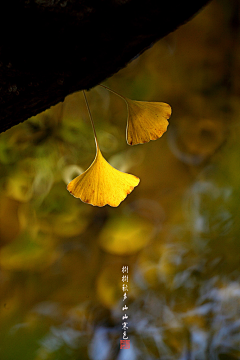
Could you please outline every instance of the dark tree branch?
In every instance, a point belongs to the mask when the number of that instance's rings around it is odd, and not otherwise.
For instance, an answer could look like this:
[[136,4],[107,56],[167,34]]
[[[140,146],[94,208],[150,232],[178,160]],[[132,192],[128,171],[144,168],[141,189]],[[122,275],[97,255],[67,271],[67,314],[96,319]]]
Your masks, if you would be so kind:
[[194,0],[190,2],[186,0],[112,0],[5,0],[6,5],[1,5],[0,16],[0,29],[1,33],[0,48],[0,133],[5,130],[63,100],[65,96],[76,91],[93,87],[125,66],[130,60],[150,46],[154,42],[163,37],[191,18],[209,0]]

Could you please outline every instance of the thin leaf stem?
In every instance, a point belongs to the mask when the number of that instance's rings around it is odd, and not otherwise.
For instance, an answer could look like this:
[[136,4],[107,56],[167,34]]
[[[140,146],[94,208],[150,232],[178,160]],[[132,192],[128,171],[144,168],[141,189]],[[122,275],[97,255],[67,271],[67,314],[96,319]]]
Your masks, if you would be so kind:
[[116,95],[121,98],[126,102],[126,98],[115,91],[111,89],[104,85],[100,84],[98,85],[100,86],[115,94]]
[[93,119],[91,113],[88,101],[86,95],[85,91],[83,89],[83,93],[86,104],[88,111],[88,112],[90,119],[94,134],[95,141],[97,150],[98,150],[99,146],[98,147],[98,142],[95,128]]

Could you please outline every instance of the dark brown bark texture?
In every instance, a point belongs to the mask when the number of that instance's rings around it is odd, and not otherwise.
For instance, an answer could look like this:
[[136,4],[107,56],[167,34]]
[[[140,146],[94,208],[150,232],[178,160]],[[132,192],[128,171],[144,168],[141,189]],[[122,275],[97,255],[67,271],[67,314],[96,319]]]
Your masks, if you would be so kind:
[[151,46],[156,41],[174,30],[180,25],[187,21],[209,1],[207,0],[179,1],[167,0],[67,0],[6,0],[1,4],[0,17],[0,133],[63,100],[65,96],[76,91],[93,87],[115,73],[135,57]]

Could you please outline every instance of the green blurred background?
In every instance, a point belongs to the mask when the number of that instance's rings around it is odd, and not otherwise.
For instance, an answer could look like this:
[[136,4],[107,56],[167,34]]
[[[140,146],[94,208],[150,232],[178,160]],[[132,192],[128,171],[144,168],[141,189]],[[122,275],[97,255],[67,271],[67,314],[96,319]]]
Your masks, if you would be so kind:
[[[169,103],[173,111],[167,133],[159,140],[133,147],[127,146],[125,138],[127,111],[125,103],[119,98],[99,86],[87,93],[103,156],[115,167],[140,177],[141,182],[118,208],[105,207],[97,208],[83,203],[69,194],[66,188],[67,183],[90,165],[95,155],[94,139],[82,93],[71,94],[61,103],[0,135],[0,360],[138,360],[142,359],[181,360],[223,360],[240,359],[240,140],[240,43],[239,0],[214,0],[190,22],[160,41],[118,73],[103,83],[123,95],[134,100],[161,101]],[[130,350],[120,350],[119,345],[122,334],[122,269],[123,264],[129,266],[129,282],[128,305]]]

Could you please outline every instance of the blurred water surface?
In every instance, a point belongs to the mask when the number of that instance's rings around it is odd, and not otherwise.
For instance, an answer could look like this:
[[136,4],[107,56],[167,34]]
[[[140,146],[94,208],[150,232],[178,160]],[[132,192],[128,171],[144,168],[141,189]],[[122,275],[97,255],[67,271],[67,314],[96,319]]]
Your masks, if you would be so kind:
[[[171,105],[173,112],[168,130],[161,139],[142,145],[131,147],[126,144],[125,135],[127,111],[124,101],[98,86],[87,94],[95,123],[101,149],[107,160],[118,169],[135,174],[141,179],[140,184],[118,208],[97,208],[83,203],[68,193],[66,184],[90,165],[95,155],[94,140],[82,93],[76,93],[67,97],[64,102],[0,135],[0,360],[138,360],[142,359],[181,360],[231,360],[240,358],[240,144],[240,82],[239,1],[214,0],[190,22],[159,42],[106,82],[107,86],[132,99],[151,101],[164,101]],[[120,350],[119,345],[122,334],[123,297],[121,268],[125,265],[129,266],[128,303],[130,350]]]

